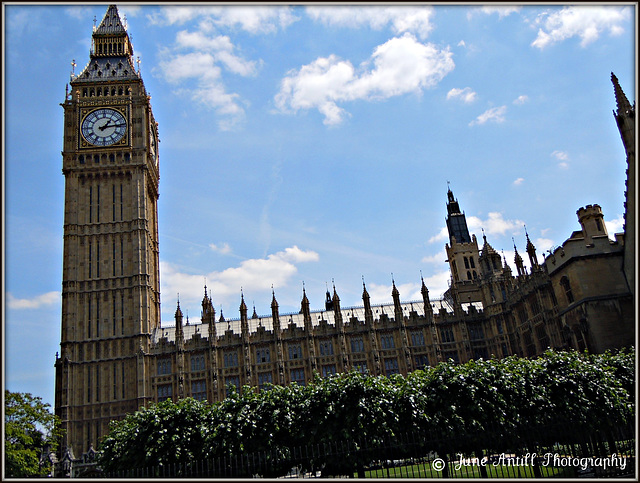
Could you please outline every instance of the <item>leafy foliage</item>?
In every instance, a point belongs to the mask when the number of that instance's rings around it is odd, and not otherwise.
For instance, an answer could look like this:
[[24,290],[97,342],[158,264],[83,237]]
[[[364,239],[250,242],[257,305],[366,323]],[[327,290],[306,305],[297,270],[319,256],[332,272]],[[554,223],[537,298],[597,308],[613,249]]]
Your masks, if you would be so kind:
[[48,460],[43,461],[44,465],[40,467],[40,458],[45,448],[56,449],[58,440],[62,433],[58,418],[50,412],[50,405],[42,402],[42,398],[26,393],[12,392],[5,390],[5,476],[20,478],[45,475],[50,472],[51,466]]
[[[295,459],[295,448],[307,445],[317,448],[312,458],[299,459],[304,472],[322,470],[325,475],[353,474],[369,462],[367,449],[375,450],[412,432],[434,435],[436,441],[456,441],[456,447],[426,448],[443,454],[454,451],[477,452],[480,439],[473,437],[490,433],[504,440],[505,447],[527,442],[532,430],[544,430],[560,423],[578,430],[598,431],[628,423],[634,419],[635,349],[595,355],[585,353],[549,351],[537,359],[512,358],[473,361],[460,365],[448,362],[401,377],[367,376],[353,372],[322,379],[318,375],[309,386],[272,386],[267,390],[244,387],[241,394],[234,392],[224,401],[206,405],[187,398],[175,404],[169,401],[143,409],[114,425],[102,445],[102,465],[107,471],[225,457],[245,458],[259,451],[265,459],[261,476],[273,477],[286,474]],[[332,448],[339,447],[353,457],[332,458]],[[286,458],[289,467],[277,465]]]

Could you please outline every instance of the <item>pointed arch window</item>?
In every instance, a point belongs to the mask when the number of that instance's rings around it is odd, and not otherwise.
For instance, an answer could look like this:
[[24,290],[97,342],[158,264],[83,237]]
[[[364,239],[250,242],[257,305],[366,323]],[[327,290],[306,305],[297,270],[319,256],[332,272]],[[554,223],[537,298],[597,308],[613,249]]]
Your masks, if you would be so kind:
[[565,293],[567,300],[570,304],[574,302],[574,296],[573,296],[570,282],[567,276],[563,276],[560,281],[560,285],[561,285]]

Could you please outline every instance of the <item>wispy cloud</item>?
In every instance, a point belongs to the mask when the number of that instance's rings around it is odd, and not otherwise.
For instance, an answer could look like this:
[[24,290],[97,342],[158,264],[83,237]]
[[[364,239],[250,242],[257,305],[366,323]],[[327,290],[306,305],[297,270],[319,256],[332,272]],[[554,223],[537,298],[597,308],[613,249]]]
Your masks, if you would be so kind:
[[214,110],[219,117],[218,126],[223,130],[232,130],[245,119],[245,102],[238,93],[229,92],[225,80],[227,74],[248,77],[256,75],[262,62],[245,58],[228,35],[219,34],[220,29],[241,29],[252,34],[272,34],[298,20],[290,7],[243,6],[225,7],[212,6],[188,7],[171,6],[163,8],[148,17],[151,23],[157,25],[182,25],[192,21],[197,24],[190,29],[177,32],[173,45],[163,49],[159,64],[156,70],[167,82],[176,86],[175,93],[180,96],[188,97],[197,104]]
[[612,220],[605,220],[605,225],[610,238],[615,240],[615,234],[623,232],[624,218],[623,214],[619,214],[618,217]]
[[507,109],[505,105],[497,107],[491,108],[481,114],[474,120],[469,123],[469,126],[480,125],[490,122],[501,123],[505,121],[505,116]]
[[256,293],[286,286],[298,270],[297,265],[301,263],[316,262],[320,259],[318,253],[293,246],[259,259],[250,259],[242,261],[239,266],[228,268],[222,271],[217,271],[206,273],[192,274],[181,272],[176,265],[166,262],[161,262],[161,293],[165,294],[163,300],[168,303],[167,307],[173,307],[170,301],[180,293],[181,305],[197,304],[203,292],[204,280],[211,290],[216,304],[236,303],[242,288],[247,293]]
[[525,104],[528,100],[529,99],[527,95],[521,95],[513,101],[513,104],[516,105],[520,105]]
[[545,12],[538,17],[535,23],[543,25],[538,29],[538,35],[531,45],[536,48],[543,49],[555,43],[563,41],[573,37],[580,37],[580,46],[585,47],[598,39],[603,33],[607,32],[612,36],[617,36],[624,33],[623,23],[627,21],[632,11],[630,7],[605,6],[572,6],[553,13]]
[[451,89],[447,94],[447,99],[457,99],[461,100],[465,103],[471,103],[475,101],[477,94],[470,87],[466,87],[462,89],[456,88]]
[[454,68],[451,51],[441,50],[431,44],[421,44],[411,33],[400,37],[396,37],[377,47],[368,62],[361,65],[360,69],[356,69],[349,61],[340,59],[334,55],[317,59],[313,62],[297,70],[290,71],[281,83],[280,90],[275,99],[276,107],[283,112],[295,112],[308,109],[318,109],[325,117],[324,121],[325,125],[336,125],[342,123],[348,113],[337,104],[357,100],[378,100],[410,93],[419,93],[424,89],[435,85]]
[[209,248],[210,247],[212,251],[217,252],[221,254],[228,254],[232,252],[231,248],[228,243],[216,244],[213,243],[209,244]]
[[352,7],[346,8],[342,6],[311,6],[306,9],[307,14],[314,20],[319,21],[326,25],[351,28],[360,28],[366,26],[378,31],[389,26],[394,34],[413,33],[422,39],[426,38],[433,28],[431,20],[435,12],[433,8],[428,6],[422,7],[388,7],[374,6]]
[[568,169],[569,165],[567,161],[569,160],[569,156],[566,152],[558,150],[556,150],[551,153],[551,156],[559,161],[558,166],[559,167],[563,169]]
[[515,180],[514,179],[513,185],[517,186],[521,185],[524,181],[524,178],[520,177]]
[[151,15],[147,16],[150,22],[157,25],[182,25],[193,20],[198,20],[200,29],[208,31],[214,28],[239,28],[252,34],[270,34],[287,27],[299,20],[291,7],[284,6],[278,7],[266,6],[168,6]]
[[479,233],[483,228],[486,235],[505,235],[506,233],[515,234],[521,233],[524,225],[524,222],[520,220],[505,220],[502,213],[498,212],[490,212],[485,220],[475,216],[466,217],[470,233]]
[[7,304],[9,309],[35,309],[56,304],[61,302],[61,294],[57,291],[54,291],[36,296],[32,298],[20,299],[15,298],[11,293],[7,293]]

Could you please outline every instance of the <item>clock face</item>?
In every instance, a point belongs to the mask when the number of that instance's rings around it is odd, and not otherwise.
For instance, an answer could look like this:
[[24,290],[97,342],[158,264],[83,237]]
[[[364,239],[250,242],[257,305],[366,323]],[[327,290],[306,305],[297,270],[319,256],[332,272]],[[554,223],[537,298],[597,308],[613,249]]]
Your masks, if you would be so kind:
[[122,113],[116,110],[107,108],[103,108],[94,110],[87,114],[82,122],[81,131],[85,140],[91,144],[101,146],[107,146],[116,143],[122,139],[126,132],[127,124],[125,118]]

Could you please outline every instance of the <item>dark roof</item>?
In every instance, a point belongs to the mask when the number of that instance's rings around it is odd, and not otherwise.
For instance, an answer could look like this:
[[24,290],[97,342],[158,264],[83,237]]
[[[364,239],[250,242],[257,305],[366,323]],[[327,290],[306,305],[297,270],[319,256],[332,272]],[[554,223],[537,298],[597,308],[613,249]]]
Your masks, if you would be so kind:
[[99,26],[94,33],[94,35],[105,35],[122,34],[127,32],[123,25],[120,19],[117,7],[116,5],[109,5],[106,13]]

